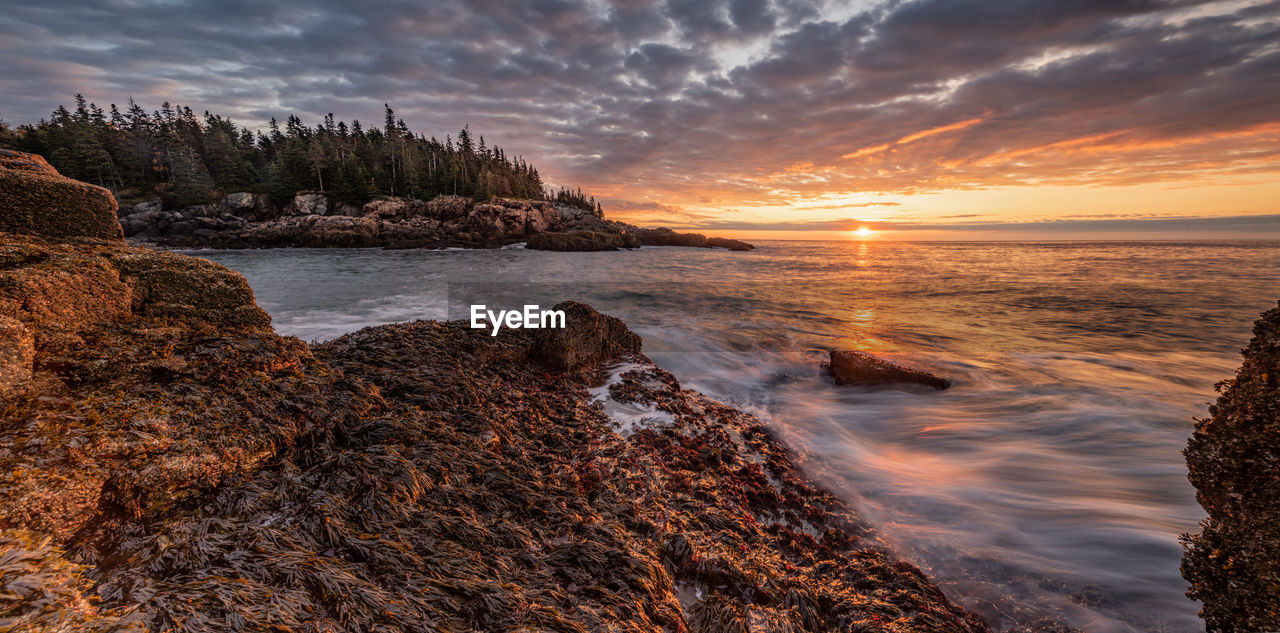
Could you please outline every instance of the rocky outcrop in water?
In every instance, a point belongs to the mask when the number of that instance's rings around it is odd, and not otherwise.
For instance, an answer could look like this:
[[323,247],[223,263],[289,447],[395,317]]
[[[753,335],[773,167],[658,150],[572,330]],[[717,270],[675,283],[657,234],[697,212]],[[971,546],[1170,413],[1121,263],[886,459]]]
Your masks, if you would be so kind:
[[[982,622],[950,602],[914,567],[894,557],[853,510],[809,480],[771,430],[749,415],[687,390],[640,354],[640,340],[620,322],[580,304],[565,304],[568,330],[507,330],[495,338],[462,322],[418,322],[369,328],[316,347],[274,334],[241,276],[209,262],[98,239],[64,243],[0,233],[0,318],[20,322],[31,335],[31,367],[0,408],[0,621],[22,631],[603,631],[987,631]],[[651,413],[619,419],[610,412],[621,404]]]
[[1201,614],[1210,633],[1247,633],[1280,630],[1280,307],[1264,313],[1254,326],[1253,338],[1243,352],[1243,363],[1234,377],[1217,385],[1221,394],[1210,410],[1210,418],[1197,421],[1195,431],[1185,451],[1190,479],[1208,516],[1201,524],[1201,533],[1186,537],[1182,573],[1192,586],[1187,595],[1203,603]]
[[919,384],[941,390],[950,387],[950,381],[925,371],[908,367],[862,352],[851,350],[830,350],[828,369],[837,385],[873,385],[898,383],[903,384]]
[[753,250],[753,246],[742,241],[716,237],[709,238],[703,235],[694,233],[679,233],[667,228],[657,228],[655,229],[639,229],[638,233],[642,244],[660,246],[678,246],[708,248],[724,248],[729,250],[740,251]]
[[640,239],[633,233],[603,233],[591,231],[575,231],[569,232],[543,233],[531,236],[527,241],[526,248],[540,250],[575,252],[608,251],[637,248],[641,246]]

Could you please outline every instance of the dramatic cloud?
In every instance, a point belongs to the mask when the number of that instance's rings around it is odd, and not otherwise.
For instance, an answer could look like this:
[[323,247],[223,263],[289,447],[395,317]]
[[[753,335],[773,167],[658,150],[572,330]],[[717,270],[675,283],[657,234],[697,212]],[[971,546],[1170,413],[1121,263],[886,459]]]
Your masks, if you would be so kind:
[[1109,185],[1210,178],[1229,179],[1280,170],[1280,7],[1276,1],[1096,0],[915,0],[904,2],[802,2],[794,0],[448,0],[422,3],[403,0],[259,2],[255,0],[51,0],[9,4],[0,16],[0,116],[12,124],[34,121],[79,91],[100,104],[134,98],[148,108],[165,99],[230,115],[251,127],[293,111],[311,122],[326,114],[377,121],[387,101],[417,130],[442,135],[467,124],[534,162],[555,182],[576,184],[637,211],[680,217],[674,207],[761,206],[856,192],[907,193],[1041,183]]

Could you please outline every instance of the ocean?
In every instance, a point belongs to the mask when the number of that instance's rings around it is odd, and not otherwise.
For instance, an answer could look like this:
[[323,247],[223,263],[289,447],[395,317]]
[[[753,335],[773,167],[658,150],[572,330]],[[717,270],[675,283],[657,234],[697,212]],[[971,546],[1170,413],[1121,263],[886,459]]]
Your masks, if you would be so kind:
[[[555,253],[520,249],[431,251],[336,250],[188,251],[244,273],[279,333],[323,341],[366,326],[417,319],[468,318],[471,303],[506,309],[576,298],[623,320],[644,338],[644,352],[688,387],[760,415],[800,453],[812,475],[855,505],[899,552],[934,577],[950,597],[983,616],[997,631],[1054,619],[1090,632],[1203,631],[1179,571],[1179,534],[1193,531],[1204,516],[1188,483],[1181,451],[1197,416],[1205,416],[1217,382],[1232,375],[1255,318],[1280,298],[1280,242],[1179,242],[908,243],[869,240],[844,242],[763,242],[752,252],[675,248],[596,253]],[[832,348],[861,349],[952,378],[952,389],[835,387],[819,366]]]

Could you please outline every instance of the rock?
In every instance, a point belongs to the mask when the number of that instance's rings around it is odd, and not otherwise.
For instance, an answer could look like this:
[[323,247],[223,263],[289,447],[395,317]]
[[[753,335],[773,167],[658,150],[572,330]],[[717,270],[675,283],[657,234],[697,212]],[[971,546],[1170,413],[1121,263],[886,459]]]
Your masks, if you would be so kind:
[[238,211],[253,211],[257,206],[257,201],[254,194],[246,192],[236,192],[227,194],[222,200],[221,206],[229,212],[234,213]]
[[102,323],[113,322],[126,317],[131,313],[133,302],[132,287],[121,278],[119,270],[101,256],[85,257],[77,255],[74,249],[35,240],[9,240],[0,244],[0,315],[23,322],[35,335],[37,346],[52,343],[76,344],[78,333]]
[[158,212],[163,210],[163,203],[161,199],[157,197],[134,205],[126,207],[120,207],[118,211],[118,216],[123,220],[125,217],[137,214],[144,214]]
[[415,207],[425,206],[422,202],[398,197],[388,197],[367,202],[361,210],[361,215],[387,220],[397,220],[409,217],[414,214]]
[[121,279],[131,287],[131,311],[140,316],[162,317],[187,321],[198,320],[224,328],[244,329],[269,328],[271,319],[256,303],[252,290],[243,276],[211,261],[165,252],[140,249],[121,252],[110,257],[111,264],[119,270]]
[[159,235],[161,231],[158,225],[161,220],[167,219],[172,215],[162,211],[156,210],[141,212],[134,212],[124,216],[119,219],[124,237],[131,237],[143,234],[148,237],[154,237]]
[[556,305],[553,309],[565,311],[566,327],[541,329],[536,332],[530,350],[530,358],[554,371],[570,371],[591,363],[601,362],[629,353],[639,353],[641,349],[641,340],[639,336],[631,332],[621,320],[597,312],[589,306],[578,302],[568,301]]
[[573,222],[589,217],[595,217],[592,211],[576,206],[557,203],[553,205],[560,217],[562,222],[568,223]]
[[430,217],[443,221],[466,219],[473,205],[472,199],[459,196],[446,195],[436,197],[426,203],[426,214]]
[[715,237],[711,238],[695,233],[679,233],[664,227],[652,229],[637,229],[641,241],[644,245],[667,246],[700,247],[704,248],[715,247],[725,248],[736,251],[744,251],[754,249],[752,245],[736,240]]
[[495,199],[488,202],[474,204],[467,216],[467,226],[471,232],[487,237],[504,238],[516,238],[547,231],[561,224],[560,214],[551,203],[543,201],[504,199]]
[[362,217],[357,218],[337,216],[315,218],[310,227],[298,240],[298,245],[313,248],[355,248],[379,246],[379,223],[376,218]]
[[15,393],[32,377],[35,348],[33,334],[19,321],[10,317],[0,316],[0,397]]
[[678,233],[668,228],[663,227],[652,229],[639,229],[639,235],[643,245],[668,246],[707,247],[707,239],[704,235],[693,233]]
[[292,201],[285,209],[285,215],[292,216],[325,215],[329,212],[330,205],[328,195],[322,192],[303,191],[296,194]]
[[225,195],[214,208],[216,214],[226,214],[250,220],[259,221],[270,219],[278,215],[277,210],[271,205],[269,197],[265,194],[258,194],[247,192],[236,192]]
[[707,246],[712,247],[725,248],[732,251],[747,251],[755,249],[753,245],[740,241],[726,238],[716,237],[707,238]]
[[1199,533],[1186,538],[1181,574],[1192,584],[1187,596],[1204,604],[1200,612],[1210,632],[1280,631],[1280,430],[1280,306],[1263,314],[1254,327],[1252,340],[1243,351],[1243,361],[1234,378],[1218,385],[1220,394],[1207,419],[1198,420],[1185,452],[1191,484],[1197,489],[1197,499],[1208,514]]
[[0,232],[37,235],[57,239],[80,237],[107,239],[120,239],[123,235],[117,216],[117,201],[107,189],[67,178],[61,175],[40,156],[32,154],[0,149]]
[[640,245],[638,237],[633,234],[619,234],[576,231],[577,232],[556,233],[552,232],[535,234],[529,237],[526,243],[526,248],[537,250],[564,251],[611,251],[627,248],[638,248]]
[[856,384],[873,384],[908,383],[925,385],[941,390],[951,386],[949,381],[927,372],[902,366],[865,353],[851,350],[832,350],[830,354],[829,370],[837,385]]

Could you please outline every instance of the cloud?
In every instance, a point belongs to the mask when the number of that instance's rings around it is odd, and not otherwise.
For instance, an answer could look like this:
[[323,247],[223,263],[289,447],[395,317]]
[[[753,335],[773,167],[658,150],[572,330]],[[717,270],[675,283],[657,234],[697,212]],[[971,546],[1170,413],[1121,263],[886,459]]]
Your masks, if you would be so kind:
[[246,0],[50,0],[10,4],[0,17],[0,116],[13,125],[37,120],[79,91],[101,105],[133,97],[150,108],[165,100],[222,113],[253,127],[292,112],[314,122],[330,111],[342,119],[380,120],[382,103],[389,101],[415,130],[442,136],[466,124],[531,162],[554,184],[579,184],[605,199],[658,200],[676,206],[789,204],[824,194],[859,192],[906,193],[1033,183],[1123,184],[1225,177],[1280,170],[1280,3],[1272,1],[1104,0],[915,0],[891,3],[781,0],[369,0],[360,4],[336,0],[261,2]]
[[[1262,239],[1274,239],[1280,236],[1280,214],[1201,217],[1155,217],[1115,218],[1108,216],[1080,217],[1054,220],[994,222],[974,221],[940,223],[889,221],[866,221],[851,219],[792,222],[713,221],[691,224],[677,228],[713,231],[789,231],[804,232],[819,231],[834,232],[851,231],[863,226],[879,231],[922,232],[930,231],[971,232],[1094,234],[1096,235],[1174,233],[1203,236],[1217,234],[1245,234]],[[957,218],[980,217],[970,214],[947,216]]]

